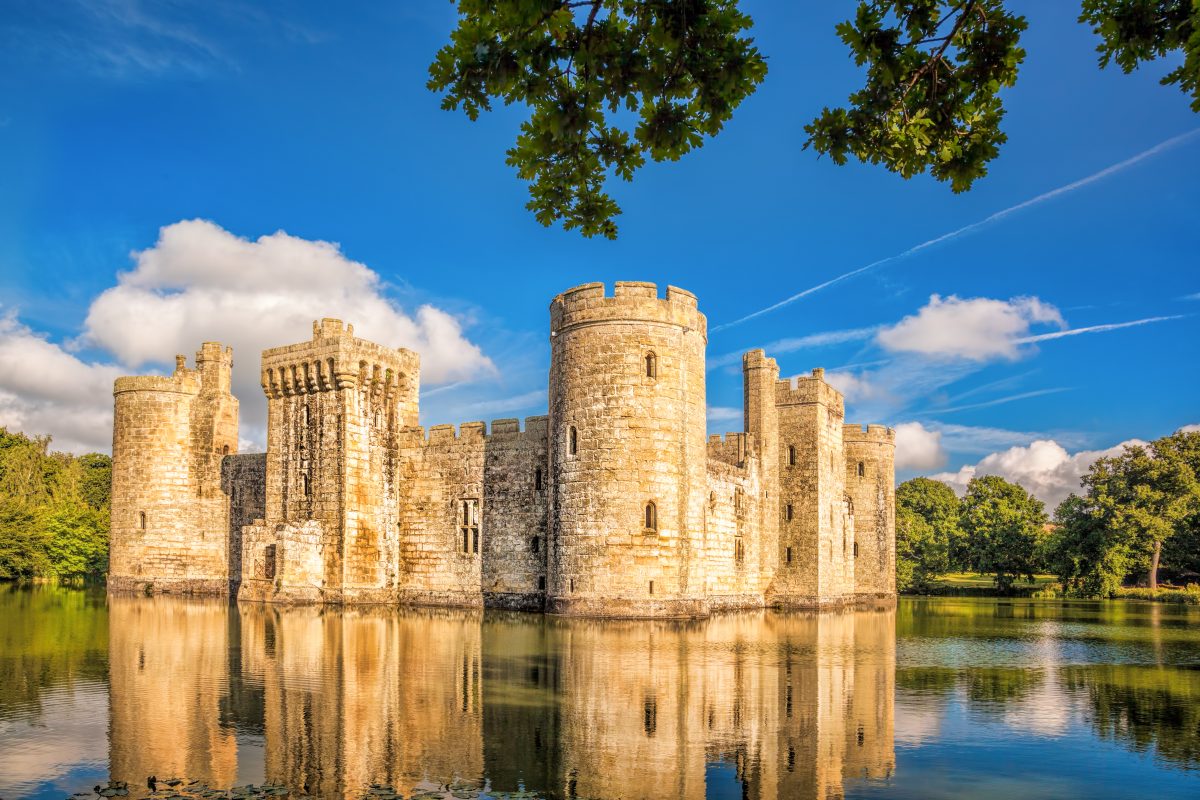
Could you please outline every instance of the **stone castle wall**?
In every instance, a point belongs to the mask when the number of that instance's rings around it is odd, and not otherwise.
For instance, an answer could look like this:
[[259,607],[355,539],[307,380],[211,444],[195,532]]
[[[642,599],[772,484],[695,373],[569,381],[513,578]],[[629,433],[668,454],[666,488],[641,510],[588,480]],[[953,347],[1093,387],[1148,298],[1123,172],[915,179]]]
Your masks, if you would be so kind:
[[697,616],[716,610],[770,605],[815,607],[894,597],[894,433],[886,428],[844,425],[844,400],[819,371],[781,382],[777,363],[757,349],[743,358],[745,431],[706,437],[706,322],[694,295],[674,287],[619,281],[609,295],[602,284],[586,284],[558,295],[550,306],[549,416],[484,422],[418,427],[419,357],[355,337],[352,327],[330,318],[314,322],[311,340],[263,352],[262,384],[268,407],[267,454],[237,455],[237,402],[228,389],[232,353],[215,343],[205,344],[191,370],[180,356],[173,376],[120,378],[115,385],[113,520],[111,586],[116,590],[235,592],[243,600],[302,603],[390,603],[545,610],[560,614],[624,616]]

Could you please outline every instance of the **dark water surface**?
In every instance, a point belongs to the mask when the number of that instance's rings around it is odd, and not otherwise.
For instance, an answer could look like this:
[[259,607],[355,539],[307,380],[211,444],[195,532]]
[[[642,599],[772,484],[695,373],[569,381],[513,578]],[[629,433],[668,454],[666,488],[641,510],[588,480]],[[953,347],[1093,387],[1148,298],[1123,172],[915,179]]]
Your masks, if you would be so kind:
[[450,784],[499,793],[524,789],[549,798],[952,798],[1200,798],[1200,610],[1151,604],[954,599],[902,600],[897,611],[811,615],[750,612],[693,623],[576,621],[492,612],[286,609],[167,598],[120,598],[56,588],[0,589],[0,798],[63,797],[110,777],[141,786],[149,773],[224,785],[282,782],[325,797],[357,796],[374,781],[404,790]]

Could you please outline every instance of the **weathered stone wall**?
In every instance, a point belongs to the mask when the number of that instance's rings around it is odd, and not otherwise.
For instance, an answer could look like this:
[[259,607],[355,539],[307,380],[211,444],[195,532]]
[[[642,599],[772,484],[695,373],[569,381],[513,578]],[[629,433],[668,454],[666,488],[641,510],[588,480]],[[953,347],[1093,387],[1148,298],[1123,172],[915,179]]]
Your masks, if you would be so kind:
[[844,411],[842,394],[824,381],[823,370],[815,368],[812,375],[776,384],[776,404],[779,418],[780,450],[781,555],[771,602],[785,605],[822,605],[845,602],[854,595],[852,543],[853,531],[845,488],[845,461],[842,439]]
[[722,459],[712,457],[715,451],[727,454],[746,452],[750,437],[745,434],[727,434],[724,440],[712,436],[709,441],[710,457],[707,467],[707,484],[709,492],[706,510],[706,592],[713,610],[762,606],[764,583],[760,567],[763,544],[757,524],[763,500],[756,462],[744,460],[740,465],[727,463]]
[[237,449],[237,401],[228,391],[233,352],[216,343],[205,343],[196,357],[197,369],[188,369],[184,356],[177,356],[175,372],[169,377],[147,376],[118,378],[114,385],[113,484],[111,519],[109,588],[115,591],[145,591],[214,594],[228,594],[231,580],[229,541],[229,501],[222,488],[221,461]]
[[492,423],[491,431],[485,442],[482,511],[482,586],[485,605],[498,607],[541,611],[544,604],[548,542],[548,518],[550,487],[548,455],[549,419],[544,416],[526,418],[524,432],[516,419],[498,420]]
[[242,572],[242,527],[264,520],[265,515],[266,471],[266,455],[262,453],[223,456],[221,467],[221,490],[229,498],[228,519],[228,549],[231,580],[240,584]]
[[[273,583],[262,584],[257,567],[243,570],[243,594],[247,599],[388,602],[397,599],[399,550],[396,447],[397,432],[416,423],[419,380],[419,357],[411,351],[385,347],[353,336],[353,327],[332,318],[314,322],[311,341],[268,350],[263,353],[262,384],[268,400],[268,439],[266,513],[264,526],[247,536],[246,545],[262,549],[245,556],[275,576]],[[322,575],[312,575],[313,564],[321,563]],[[298,564],[282,563],[283,558],[300,559]]]
[[553,489],[547,609],[557,613],[642,615],[706,613],[704,526],[706,494],[705,317],[698,311],[694,295],[671,286],[661,300],[654,284],[618,282],[608,298],[602,284],[586,284],[559,295],[551,305],[550,456]]
[[453,425],[433,426],[427,434],[420,426],[408,429],[398,437],[400,544],[397,566],[400,600],[417,604],[482,606],[482,562],[486,532],[482,518],[485,441],[485,422],[462,423],[457,434]]
[[895,431],[883,426],[846,425],[843,430],[846,464],[846,486],[854,508],[854,527],[856,547],[855,572],[855,591],[861,595],[887,598],[895,595],[895,472],[894,467]]
[[743,409],[745,429],[753,444],[751,456],[759,475],[760,489],[757,513],[752,525],[758,540],[758,567],[763,592],[770,594],[775,577],[781,565],[780,522],[780,461],[779,414],[776,404],[776,387],[779,375],[779,369],[775,359],[767,358],[762,350],[752,350],[743,355]]

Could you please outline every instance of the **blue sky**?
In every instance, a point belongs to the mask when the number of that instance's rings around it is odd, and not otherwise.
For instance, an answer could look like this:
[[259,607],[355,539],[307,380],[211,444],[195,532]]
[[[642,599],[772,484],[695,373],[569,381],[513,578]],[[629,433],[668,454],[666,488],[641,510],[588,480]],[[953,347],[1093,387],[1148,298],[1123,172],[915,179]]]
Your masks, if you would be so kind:
[[[238,347],[245,435],[252,444],[261,425],[254,346],[306,339],[304,320],[323,313],[344,317],[378,338],[423,349],[426,424],[544,413],[548,301],[558,291],[586,281],[650,280],[696,291],[711,328],[708,396],[714,432],[739,427],[740,373],[720,357],[771,344],[786,376],[824,365],[847,392],[850,419],[905,426],[902,476],[933,471],[964,479],[981,460],[1054,499],[1053,481],[1074,481],[1092,452],[1200,422],[1198,405],[1200,121],[1178,89],[1157,82],[1177,61],[1163,61],[1131,75],[1097,68],[1093,34],[1076,22],[1078,3],[1013,2],[1030,19],[1020,80],[1006,95],[1008,142],[988,177],[963,196],[924,176],[907,182],[877,167],[834,164],[802,149],[803,125],[825,105],[841,104],[862,79],[832,30],[854,4],[744,1],[771,72],[721,135],[678,163],[649,166],[613,192],[624,209],[617,243],[541,227],[525,209],[526,188],[503,162],[525,110],[503,107],[472,124],[425,89],[426,67],[455,23],[453,5],[433,0],[385,4],[288,4],[285,17],[234,2],[151,4],[108,0],[57,3],[7,3],[0,27],[0,424],[52,434],[63,448],[104,447],[111,375],[160,369],[207,338],[231,341]],[[965,227],[969,230],[737,324],[738,320],[815,286]],[[974,228],[968,226],[1131,159],[1135,162]],[[1168,317],[1108,331],[1082,329]]]

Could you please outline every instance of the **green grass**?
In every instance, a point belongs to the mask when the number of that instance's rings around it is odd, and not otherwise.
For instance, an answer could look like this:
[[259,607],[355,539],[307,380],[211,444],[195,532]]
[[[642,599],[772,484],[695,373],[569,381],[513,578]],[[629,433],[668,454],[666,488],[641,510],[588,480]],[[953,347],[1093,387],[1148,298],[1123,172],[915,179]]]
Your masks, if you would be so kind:
[[[990,589],[995,587],[992,574],[965,573],[951,573],[941,576],[933,582],[933,586],[951,589]],[[1056,576],[1043,574],[1034,576],[1034,581],[1030,583],[1022,578],[1014,582],[1014,588],[1021,589],[1039,589],[1057,581]]]

